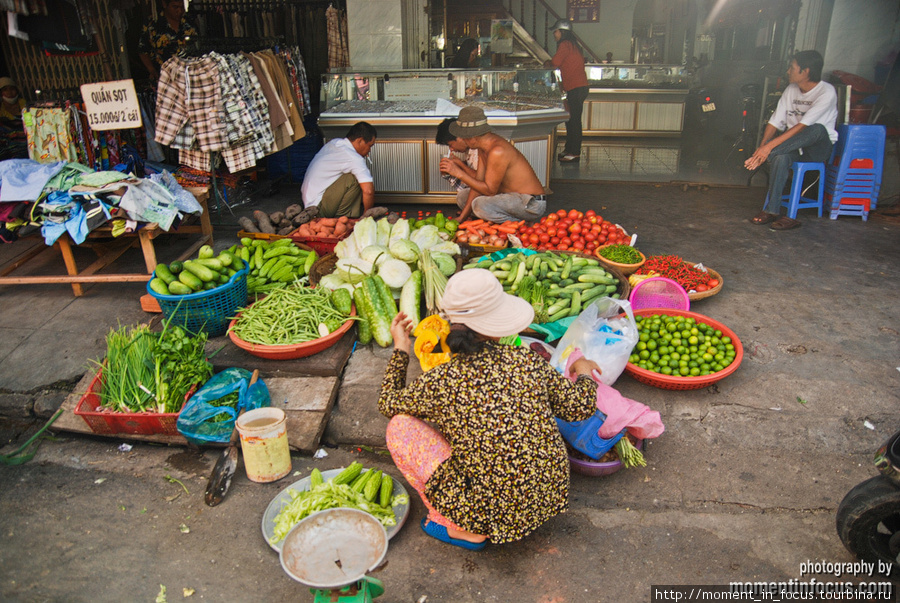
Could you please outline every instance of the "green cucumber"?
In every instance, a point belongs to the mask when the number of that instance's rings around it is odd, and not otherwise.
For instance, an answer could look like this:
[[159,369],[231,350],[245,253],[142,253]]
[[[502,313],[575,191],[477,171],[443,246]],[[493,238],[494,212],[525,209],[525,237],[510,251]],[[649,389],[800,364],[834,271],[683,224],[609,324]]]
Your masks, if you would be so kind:
[[373,337],[380,347],[388,347],[393,341],[390,331],[390,325],[391,321],[388,317],[387,311],[384,307],[383,301],[377,285],[375,281],[377,277],[366,277],[362,282],[364,307],[367,311],[366,314],[371,326]]
[[190,294],[194,292],[191,288],[180,281],[175,281],[168,286],[171,295],[186,295]]
[[[194,291],[199,291],[203,289],[203,281],[190,270],[185,269],[178,274],[179,281]],[[170,286],[170,291],[172,290]]]
[[198,264],[200,264],[209,268],[216,271],[220,270],[225,266],[220,259],[214,258],[201,258],[192,261]]
[[423,275],[421,271],[415,270],[402,288],[400,298],[399,311],[404,313],[411,320],[414,327],[421,321],[421,313],[420,315],[423,284]]
[[397,305],[392,293],[386,284],[380,276],[375,275],[372,277],[375,282],[378,292],[380,296],[389,322],[397,315],[398,311]]
[[338,311],[339,312],[345,315],[350,315],[352,308],[352,302],[350,294],[345,288],[338,288],[331,292],[331,302]]
[[203,259],[213,258],[215,254],[213,248],[209,245],[203,245],[198,252],[198,258]]
[[149,285],[152,290],[158,294],[163,295],[171,295],[166,281],[161,278],[157,277],[150,280]]
[[184,264],[185,271],[189,271],[201,280],[205,282],[209,282],[215,280],[215,273],[209,268],[203,265],[188,259]]
[[171,273],[176,275],[183,270],[183,261],[174,261],[169,264],[169,269]]
[[357,322],[357,335],[360,344],[367,345],[372,339],[372,331],[368,317],[363,311],[364,302],[360,299],[364,296],[363,288],[359,287],[354,290],[353,296],[357,307],[357,312],[359,319]]
[[160,279],[167,285],[177,280],[177,277],[170,271],[168,265],[161,263],[157,265],[155,272],[156,277]]

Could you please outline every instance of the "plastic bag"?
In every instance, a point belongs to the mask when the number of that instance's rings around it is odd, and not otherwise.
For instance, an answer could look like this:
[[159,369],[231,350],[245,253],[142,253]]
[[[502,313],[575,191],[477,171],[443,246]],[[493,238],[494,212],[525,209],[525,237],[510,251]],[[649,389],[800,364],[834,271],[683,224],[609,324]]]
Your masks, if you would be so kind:
[[581,350],[586,358],[597,363],[601,370],[600,382],[611,386],[623,371],[631,353],[638,340],[639,334],[632,310],[629,302],[608,297],[602,297],[589,304],[569,327],[556,347],[556,351],[551,358],[551,365],[563,374],[565,370],[568,358],[575,349]]
[[[198,445],[212,442],[227,443],[233,431],[236,419],[241,410],[247,411],[270,405],[270,397],[268,389],[264,381],[260,378],[252,386],[248,385],[252,375],[250,371],[240,368],[228,368],[218,373],[208,380],[188,401],[179,416],[176,424],[178,431],[190,441]],[[215,406],[214,402],[234,392],[238,392],[238,399],[235,410],[229,406]],[[223,413],[229,416],[224,420],[213,420]]]

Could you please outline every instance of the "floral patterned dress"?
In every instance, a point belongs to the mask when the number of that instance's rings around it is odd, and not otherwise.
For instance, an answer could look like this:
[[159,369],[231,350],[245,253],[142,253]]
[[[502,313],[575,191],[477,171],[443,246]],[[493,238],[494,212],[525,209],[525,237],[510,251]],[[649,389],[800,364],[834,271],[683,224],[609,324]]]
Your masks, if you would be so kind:
[[585,420],[595,412],[596,385],[588,376],[571,383],[531,349],[487,342],[480,353],[456,356],[449,362],[433,368],[407,386],[406,379],[409,355],[401,351],[393,352],[383,382],[378,410],[388,417],[404,414],[432,422],[452,446],[452,455],[439,466],[426,484],[426,496],[436,510],[466,531],[487,536],[496,544],[520,540],[548,519],[568,509],[569,467],[565,445],[553,416],[569,421]]

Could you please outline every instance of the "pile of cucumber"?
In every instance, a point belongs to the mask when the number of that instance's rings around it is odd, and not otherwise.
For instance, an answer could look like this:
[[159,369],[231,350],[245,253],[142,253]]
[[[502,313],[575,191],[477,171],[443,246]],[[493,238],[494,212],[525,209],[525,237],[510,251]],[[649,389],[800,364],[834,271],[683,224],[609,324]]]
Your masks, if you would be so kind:
[[205,245],[199,249],[197,259],[182,261],[175,261],[168,264],[162,263],[158,264],[149,285],[152,290],[158,294],[170,296],[180,296],[214,289],[229,282],[230,278],[243,268],[242,260],[228,251],[224,251],[217,256],[210,245]]
[[596,259],[546,251],[528,255],[522,252],[507,255],[497,262],[487,255],[473,260],[463,269],[480,268],[490,270],[501,283],[506,292],[521,297],[533,305],[535,311],[535,323],[553,322],[569,316],[577,316],[586,305],[595,299],[604,296],[618,299],[620,282],[616,276],[604,269]]

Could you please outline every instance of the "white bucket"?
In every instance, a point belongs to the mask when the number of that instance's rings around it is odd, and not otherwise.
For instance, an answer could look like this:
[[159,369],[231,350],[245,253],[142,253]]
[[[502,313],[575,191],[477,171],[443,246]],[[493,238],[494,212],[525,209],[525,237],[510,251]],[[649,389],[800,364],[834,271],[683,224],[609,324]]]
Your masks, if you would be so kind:
[[286,419],[284,411],[276,408],[263,407],[245,413],[237,419],[237,427],[240,437],[245,469],[249,480],[262,483],[277,481],[291,472],[291,460],[286,431]]

